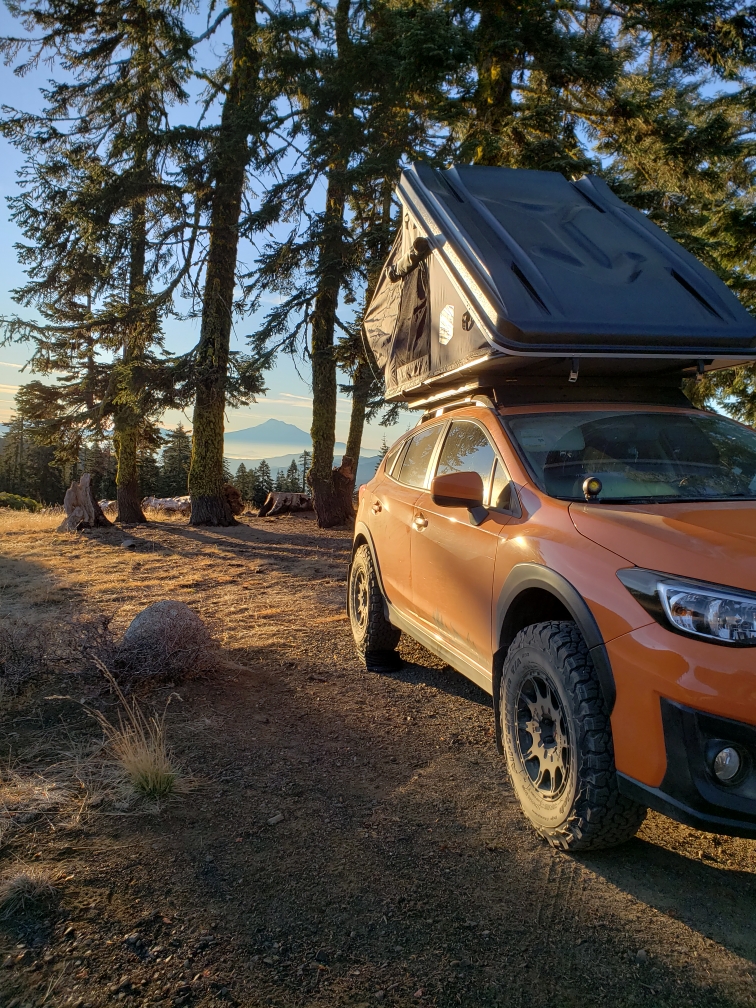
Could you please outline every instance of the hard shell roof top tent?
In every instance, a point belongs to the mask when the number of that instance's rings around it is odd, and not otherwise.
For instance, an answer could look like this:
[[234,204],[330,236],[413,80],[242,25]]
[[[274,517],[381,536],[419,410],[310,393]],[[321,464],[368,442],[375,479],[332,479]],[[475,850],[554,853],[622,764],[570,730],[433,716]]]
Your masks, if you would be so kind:
[[677,385],[684,375],[756,360],[756,322],[717,276],[638,211],[620,201],[600,178],[590,175],[572,183],[558,173],[479,166],[458,166],[442,172],[417,163],[401,175],[397,193],[402,205],[402,225],[364,319],[365,334],[377,363],[384,371],[387,400],[423,405],[465,389],[565,384],[613,386],[628,382]]

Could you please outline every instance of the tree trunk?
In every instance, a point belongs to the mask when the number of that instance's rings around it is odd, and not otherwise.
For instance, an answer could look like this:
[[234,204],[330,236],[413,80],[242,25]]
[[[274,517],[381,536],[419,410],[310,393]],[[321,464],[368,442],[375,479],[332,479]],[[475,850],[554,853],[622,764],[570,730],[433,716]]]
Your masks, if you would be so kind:
[[[121,373],[117,380],[114,415],[114,443],[117,459],[116,483],[118,510],[117,520],[121,523],[145,523],[146,519],[141,506],[138,467],[138,452],[140,429],[143,422],[143,390],[135,373],[139,360],[143,357],[145,345],[153,337],[152,319],[144,316],[144,306],[147,296],[146,260],[147,240],[146,196],[134,200],[131,215],[129,258],[129,308],[135,315],[124,336]],[[136,134],[138,145],[135,158],[133,183],[140,187],[146,185],[148,172],[149,116],[150,97],[148,89],[143,86],[136,117]],[[141,39],[144,48],[147,29],[143,24]]]
[[[349,429],[344,460],[341,467],[342,472],[341,491],[344,506],[349,508],[354,513],[353,497],[364,429],[366,412],[371,386],[374,380],[369,363],[363,357],[359,359],[353,375],[352,400]],[[347,459],[351,461],[351,481],[344,482],[347,470],[345,463]]]
[[475,119],[472,128],[464,142],[465,153],[475,164],[494,166],[516,164],[512,143],[505,140],[504,130],[511,117],[513,108],[512,81],[516,67],[511,42],[513,26],[510,22],[518,13],[515,9],[499,0],[490,0],[481,7],[480,19],[475,33],[476,39],[477,86],[474,99]]
[[233,297],[238,244],[238,228],[246,170],[251,155],[247,139],[250,130],[252,97],[259,67],[255,35],[255,3],[250,0],[233,0],[230,4],[233,40],[233,65],[215,150],[214,189],[211,206],[209,251],[206,272],[201,331],[196,360],[197,388],[193,418],[192,453],[189,477],[189,490],[192,502],[191,525],[229,526],[237,524],[224,494],[223,451],[225,398],[229,356]]
[[311,324],[311,341],[313,408],[311,433],[313,453],[309,479],[313,494],[313,501],[319,527],[327,528],[343,524],[351,518],[351,508],[345,509],[343,495],[335,485],[333,471],[337,393],[336,363],[334,349],[335,320],[343,269],[342,232],[346,193],[343,176],[345,166],[341,163],[332,167],[329,174],[324,225],[319,258],[320,281]]
[[118,511],[116,520],[120,523],[143,523],[147,521],[142,509],[137,466],[139,430],[139,420],[128,410],[122,408],[116,411],[114,418],[114,435],[113,440],[117,458],[116,486]]
[[[332,137],[335,155],[329,167],[326,201],[318,264],[319,283],[311,323],[311,339],[313,410],[311,433],[313,448],[312,464],[308,478],[313,494],[313,503],[319,527],[327,528],[346,523],[353,517],[351,498],[346,508],[343,488],[333,469],[337,394],[336,363],[334,348],[334,333],[339,294],[344,273],[343,221],[347,195],[346,181],[347,155],[339,126],[351,113],[351,95],[347,104],[336,106]],[[344,59],[349,45],[348,31],[350,0],[337,0],[335,25],[338,59]]]

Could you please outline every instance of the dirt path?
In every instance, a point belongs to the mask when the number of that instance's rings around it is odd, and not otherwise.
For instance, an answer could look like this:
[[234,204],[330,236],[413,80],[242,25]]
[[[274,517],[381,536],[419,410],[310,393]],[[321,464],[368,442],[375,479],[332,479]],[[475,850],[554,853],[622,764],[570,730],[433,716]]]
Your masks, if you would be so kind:
[[[181,598],[215,619],[225,646],[240,667],[209,680],[161,688],[152,698],[159,708],[170,692],[181,696],[168,707],[171,739],[179,758],[199,782],[195,790],[160,810],[97,806],[78,822],[42,816],[12,831],[0,855],[0,871],[31,862],[66,872],[61,901],[52,914],[0,923],[0,1006],[42,1005],[311,1006],[513,1006],[743,1006],[756,1004],[756,869],[753,843],[697,833],[651,813],[638,838],[618,851],[577,857],[555,853],[534,836],[519,811],[493,744],[490,699],[410,641],[402,645],[407,667],[395,676],[368,675],[355,660],[343,608],[349,534],[319,532],[307,518],[250,521],[233,531],[192,530],[180,523],[127,531],[138,543],[133,553],[119,547],[125,533],[116,529],[79,538],[23,532],[0,539],[0,614],[64,619],[72,600],[114,615],[117,627],[158,598]],[[0,723],[21,770],[42,753],[92,735],[91,723],[72,700],[46,699],[30,686]]]

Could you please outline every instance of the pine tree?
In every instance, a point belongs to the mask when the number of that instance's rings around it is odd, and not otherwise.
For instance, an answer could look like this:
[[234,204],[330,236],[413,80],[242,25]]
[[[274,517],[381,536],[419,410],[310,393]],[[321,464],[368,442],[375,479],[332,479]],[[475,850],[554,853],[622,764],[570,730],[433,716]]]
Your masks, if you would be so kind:
[[[268,212],[297,218],[297,225],[283,242],[271,244],[261,258],[253,285],[259,295],[273,288],[285,295],[255,336],[255,347],[298,353],[307,334],[312,372],[313,406],[312,429],[313,455],[308,477],[320,526],[340,524],[352,517],[352,482],[343,471],[333,472],[338,363],[351,373],[354,408],[346,455],[357,465],[367,402],[378,388],[361,345],[359,326],[346,326],[338,316],[339,304],[354,303],[370,269],[367,253],[377,229],[391,237],[391,194],[402,159],[437,146],[426,110],[441,99],[440,83],[453,73],[462,54],[461,33],[448,13],[438,6],[412,2],[403,5],[337,0],[332,7],[312,2],[313,29],[320,46],[296,78],[300,114],[296,128],[307,132],[308,144],[303,158],[289,178],[269,192]],[[320,214],[312,214],[306,204],[315,183],[325,185],[325,206]],[[389,245],[374,248],[373,270],[379,270]],[[346,331],[349,337],[337,348],[337,334]]]
[[267,461],[262,459],[255,470],[254,502],[257,506],[261,506],[264,502],[268,495],[273,489],[273,482],[270,467]]
[[251,491],[251,486],[253,479],[251,472],[248,471],[243,461],[237,468],[236,474],[233,480],[233,484],[239,491],[244,501],[249,501],[253,499],[253,495]]
[[0,492],[8,492],[31,498],[47,504],[62,504],[67,480],[79,476],[74,465],[62,470],[56,467],[52,448],[39,445],[31,435],[29,423],[18,413],[8,424],[8,429],[0,441]]
[[166,175],[166,162],[181,151],[167,122],[169,105],[185,100],[192,40],[182,24],[179,7],[168,0],[116,0],[109,4],[84,5],[75,0],[25,0],[12,4],[12,12],[40,35],[32,41],[5,39],[3,47],[12,58],[23,48],[31,49],[29,61],[18,69],[23,72],[38,60],[56,57],[70,76],[43,92],[48,106],[41,115],[9,114],[3,124],[3,131],[27,158],[21,177],[22,194],[12,201],[13,215],[30,244],[19,247],[30,281],[14,295],[21,304],[36,307],[46,321],[43,325],[17,319],[5,321],[10,336],[35,340],[34,367],[41,372],[65,371],[66,377],[51,390],[36,382],[27,387],[27,413],[35,418],[41,442],[56,445],[61,460],[75,452],[87,435],[100,436],[106,418],[112,418],[114,443],[118,459],[117,488],[120,520],[142,522],[138,477],[140,445],[155,418],[171,401],[165,369],[154,351],[161,346],[160,323],[184,270],[173,250],[187,222],[181,192]]
[[309,488],[308,478],[311,462],[311,453],[306,450],[305,449],[299,457],[301,476],[301,492],[306,494]]
[[[275,103],[281,99],[281,86],[276,63],[286,59],[288,33],[298,17],[287,14],[279,16],[252,0],[229,0],[232,40],[227,60],[214,82],[214,96],[224,98],[220,122],[212,131],[208,163],[209,243],[205,268],[200,342],[191,356],[195,394],[193,425],[193,451],[189,482],[192,501],[191,524],[228,526],[236,523],[223,492],[223,449],[224,413],[227,402],[251,402],[263,389],[261,370],[268,358],[231,357],[230,342],[241,213],[248,166],[269,170],[286,151],[286,146],[276,154],[268,145],[268,136],[279,123]],[[264,10],[268,19],[263,25],[257,22],[257,10]]]
[[285,482],[285,488],[287,492],[300,492],[301,480],[299,470],[296,461],[292,460],[286,473]]
[[184,428],[180,422],[176,428],[167,434],[165,446],[162,453],[160,491],[163,497],[183,496],[187,495],[189,469],[191,457],[192,443],[191,435]]

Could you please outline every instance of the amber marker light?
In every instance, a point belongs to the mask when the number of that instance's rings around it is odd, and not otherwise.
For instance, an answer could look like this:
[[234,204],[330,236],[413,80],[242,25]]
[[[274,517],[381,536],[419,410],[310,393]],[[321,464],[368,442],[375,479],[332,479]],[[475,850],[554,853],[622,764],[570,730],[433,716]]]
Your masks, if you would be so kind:
[[602,482],[596,477],[589,477],[584,480],[582,487],[583,493],[586,501],[593,501],[600,495],[602,488]]

